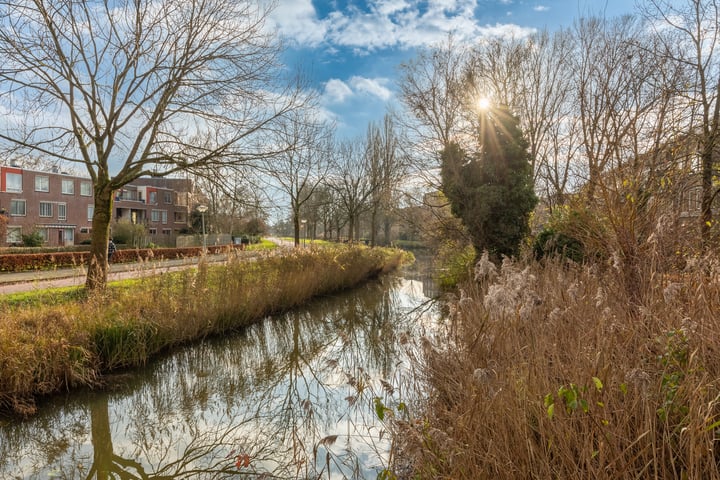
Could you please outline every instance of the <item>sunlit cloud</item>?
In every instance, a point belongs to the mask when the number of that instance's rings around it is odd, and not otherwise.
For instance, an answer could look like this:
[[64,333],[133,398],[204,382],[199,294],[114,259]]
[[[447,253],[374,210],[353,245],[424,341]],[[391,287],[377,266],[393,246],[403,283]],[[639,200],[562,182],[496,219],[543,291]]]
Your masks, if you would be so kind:
[[533,10],[537,12],[542,12],[549,11],[549,7],[541,5],[538,5],[533,8]]

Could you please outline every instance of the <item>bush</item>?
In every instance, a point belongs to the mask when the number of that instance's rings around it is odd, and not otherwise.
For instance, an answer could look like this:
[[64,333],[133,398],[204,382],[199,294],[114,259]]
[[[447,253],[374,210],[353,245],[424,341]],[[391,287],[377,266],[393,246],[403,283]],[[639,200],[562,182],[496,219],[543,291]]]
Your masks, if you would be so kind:
[[34,231],[30,233],[22,235],[23,246],[28,247],[40,247],[43,243],[43,238],[39,231]]
[[578,240],[564,233],[556,231],[552,228],[547,227],[537,235],[533,244],[533,249],[534,257],[539,260],[543,258],[559,255],[579,263],[584,260],[584,251],[582,243]]

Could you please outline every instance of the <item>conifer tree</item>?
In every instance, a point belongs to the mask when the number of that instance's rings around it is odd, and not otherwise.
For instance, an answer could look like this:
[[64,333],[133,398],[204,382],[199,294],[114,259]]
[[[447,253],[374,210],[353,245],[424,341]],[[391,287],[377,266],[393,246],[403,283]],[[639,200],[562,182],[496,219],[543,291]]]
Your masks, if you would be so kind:
[[497,261],[503,256],[514,256],[518,254],[523,240],[529,233],[529,217],[537,202],[533,187],[531,160],[527,143],[519,126],[519,120],[505,107],[489,108],[481,114],[477,136],[476,150],[470,153],[454,143],[449,144],[442,153],[441,175],[444,192],[450,203],[453,214],[460,218],[471,236],[477,255],[486,250]]

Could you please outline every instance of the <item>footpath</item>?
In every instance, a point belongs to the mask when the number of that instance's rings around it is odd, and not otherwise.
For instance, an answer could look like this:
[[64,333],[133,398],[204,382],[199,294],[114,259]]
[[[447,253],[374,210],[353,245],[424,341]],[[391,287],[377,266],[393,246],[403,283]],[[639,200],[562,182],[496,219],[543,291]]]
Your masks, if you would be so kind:
[[[43,289],[72,286],[80,286],[84,284],[86,276],[86,267],[82,266],[70,268],[60,268],[52,270],[42,270],[0,273],[0,294],[15,293]],[[165,260],[161,259],[141,262],[109,264],[108,281],[160,274],[197,265],[202,258],[211,263],[226,262],[227,254],[212,255]]]

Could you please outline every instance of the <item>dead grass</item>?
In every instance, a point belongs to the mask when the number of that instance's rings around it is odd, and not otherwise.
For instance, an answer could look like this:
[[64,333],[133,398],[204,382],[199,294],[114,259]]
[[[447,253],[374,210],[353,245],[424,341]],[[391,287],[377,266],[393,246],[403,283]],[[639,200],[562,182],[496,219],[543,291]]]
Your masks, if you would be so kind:
[[83,385],[99,385],[101,372],[143,364],[160,351],[196,339],[245,326],[270,314],[292,308],[315,296],[354,286],[369,278],[398,265],[404,256],[401,251],[342,246],[297,250],[282,255],[270,252],[253,261],[234,260],[221,266],[202,263],[196,268],[144,278],[123,284],[122,288],[110,288],[103,294],[84,299],[70,296],[55,304],[40,302],[4,304],[0,310],[0,409],[28,415],[35,411],[35,397]]
[[489,265],[479,263],[477,281],[466,284],[450,304],[451,334],[431,346],[426,339],[424,363],[417,368],[425,373],[432,393],[422,412],[422,421],[395,424],[404,454],[411,456],[415,478],[452,479],[516,478],[529,479],[636,479],[719,479],[720,471],[720,261],[706,257],[697,267],[672,276],[644,272],[642,304],[632,305],[616,270],[556,263],[506,264],[494,273]]

